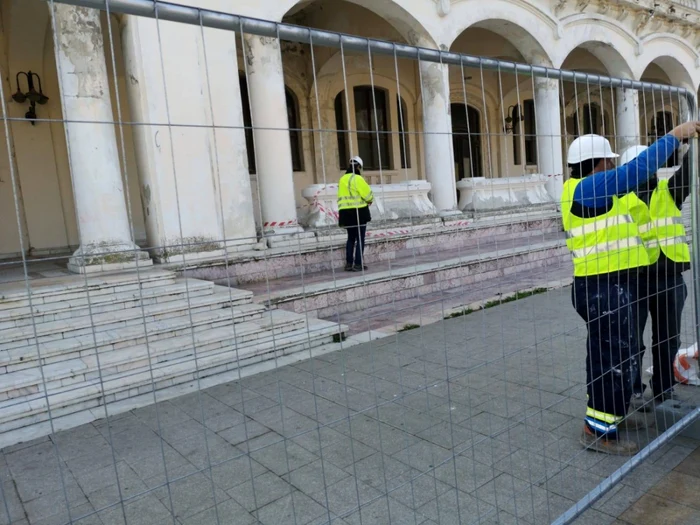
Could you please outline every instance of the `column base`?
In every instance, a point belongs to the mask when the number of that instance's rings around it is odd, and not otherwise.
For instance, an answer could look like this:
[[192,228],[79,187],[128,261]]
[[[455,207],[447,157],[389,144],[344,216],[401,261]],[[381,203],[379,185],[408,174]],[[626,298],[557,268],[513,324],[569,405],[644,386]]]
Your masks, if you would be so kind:
[[113,271],[118,271],[152,266],[153,262],[147,252],[141,251],[139,247],[130,243],[109,243],[105,242],[80,247],[69,260],[67,267],[70,272],[80,274],[88,274]]

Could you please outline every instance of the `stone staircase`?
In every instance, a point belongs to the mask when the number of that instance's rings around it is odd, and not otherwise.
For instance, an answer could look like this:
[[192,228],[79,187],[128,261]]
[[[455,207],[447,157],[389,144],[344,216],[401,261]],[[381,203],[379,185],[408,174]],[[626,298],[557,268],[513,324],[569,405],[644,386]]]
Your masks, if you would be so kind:
[[206,382],[206,386],[234,379],[247,369],[274,364],[278,359],[334,342],[344,330],[343,326],[282,310],[270,309],[254,303],[253,292],[218,286],[211,282],[178,277],[171,271],[150,270],[139,273],[125,273],[91,277],[73,276],[31,281],[31,303],[24,282],[0,285],[0,448],[104,417],[105,404],[110,415],[153,403],[155,394],[158,401],[191,391]]
[[[518,217],[493,218],[455,227],[443,226],[375,240],[365,252],[369,269],[363,273],[344,273],[343,268],[343,249],[332,256],[325,252],[326,264],[307,265],[301,275],[271,276],[268,281],[244,283],[238,286],[254,293],[256,302],[268,307],[273,307],[335,321],[347,314],[392,309],[396,312],[404,308],[415,308],[416,300],[446,293],[464,295],[465,305],[473,300],[468,298],[475,289],[497,288],[506,281],[516,281],[527,272],[537,282],[550,280],[545,277],[552,269],[571,263],[558,214],[549,212]],[[271,260],[268,265],[272,273],[280,267]],[[215,281],[225,285],[226,279]]]

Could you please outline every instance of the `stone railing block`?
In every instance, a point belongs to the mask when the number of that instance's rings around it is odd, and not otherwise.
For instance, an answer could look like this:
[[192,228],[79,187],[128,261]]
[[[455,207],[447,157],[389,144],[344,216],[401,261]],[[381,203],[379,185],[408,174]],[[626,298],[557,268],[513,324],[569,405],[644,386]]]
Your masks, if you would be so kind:
[[[436,215],[437,211],[428,196],[432,186],[426,181],[418,180],[391,184],[371,185],[375,199],[370,209],[374,220],[389,220],[406,219]],[[338,190],[338,184],[316,184],[303,189],[302,194],[309,204],[301,210],[299,220],[304,226],[315,228],[335,226],[338,221],[337,194]]]
[[456,185],[460,193],[459,208],[464,211],[485,211],[524,207],[531,205],[551,204],[555,201],[546,188],[548,184],[553,185],[549,177],[539,174],[518,177],[492,178],[477,177],[466,179],[461,179]]

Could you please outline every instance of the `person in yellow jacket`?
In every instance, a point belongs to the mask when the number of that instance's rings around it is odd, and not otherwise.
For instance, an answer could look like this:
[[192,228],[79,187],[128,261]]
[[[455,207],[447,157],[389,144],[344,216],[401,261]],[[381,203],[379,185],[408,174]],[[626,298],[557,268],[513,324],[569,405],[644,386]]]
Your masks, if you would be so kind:
[[[645,347],[641,341],[649,313],[651,314],[652,330],[652,356],[653,372],[650,383],[653,400],[659,403],[669,399],[675,399],[673,362],[680,347],[680,334],[682,310],[688,294],[686,285],[682,274],[690,268],[690,254],[681,212],[682,205],[690,193],[690,172],[689,159],[686,153],[680,168],[667,180],[660,180],[655,173],[647,181],[623,198],[638,228],[651,264],[639,272],[640,355],[638,360],[641,365]],[[642,367],[640,366],[634,382],[631,409],[646,411],[652,406],[644,397],[646,387],[642,380]],[[620,160],[621,164],[628,163],[648,149],[642,146],[633,146],[624,152]]]
[[367,269],[363,257],[367,222],[372,221],[369,207],[373,202],[373,195],[370,187],[362,176],[363,162],[360,157],[356,156],[350,160],[348,168],[339,181],[338,196],[339,226],[347,230],[346,257],[345,271],[360,272]]
[[587,406],[581,442],[585,448],[610,454],[631,455],[639,451],[637,443],[623,438],[618,430],[625,426],[629,429],[637,427],[642,422],[625,419],[632,394],[632,385],[639,366],[637,355],[639,351],[637,302],[639,298],[637,270],[649,265],[649,257],[627,206],[620,198],[644,182],[662,166],[680,145],[680,141],[695,135],[700,129],[700,122],[691,122],[678,127],[659,140],[631,162],[616,169],[613,160],[619,156],[613,153],[608,140],[598,135],[585,135],[574,140],[569,149],[567,162],[571,170],[571,176],[564,185],[561,201],[562,220],[574,266],[574,280],[572,288],[572,304],[587,326]]

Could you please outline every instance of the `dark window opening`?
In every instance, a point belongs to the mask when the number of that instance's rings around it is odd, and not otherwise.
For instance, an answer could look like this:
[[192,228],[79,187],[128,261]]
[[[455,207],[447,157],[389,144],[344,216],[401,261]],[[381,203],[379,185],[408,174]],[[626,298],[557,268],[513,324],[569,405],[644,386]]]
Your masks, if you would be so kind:
[[411,164],[410,135],[409,131],[407,109],[406,103],[401,97],[397,96],[397,109],[399,130],[401,169],[411,169]]
[[347,117],[345,107],[345,92],[341,92],[336,96],[334,104],[335,112],[337,144],[338,152],[339,167],[342,171],[347,168],[347,164],[349,160],[348,149],[348,142],[349,138],[348,127],[346,124]]
[[285,88],[286,101],[288,118],[288,125],[289,129],[293,171],[299,172],[304,170],[303,163],[303,149],[301,131],[301,125],[299,117],[298,103],[294,94],[287,88]]
[[[298,104],[295,96],[289,89],[285,87],[285,95],[286,101],[293,171],[303,171],[303,148],[299,115]],[[248,89],[247,80],[244,74],[239,75],[241,95],[243,119],[245,130],[245,137],[249,171],[250,174],[256,174],[255,147],[254,136],[252,126],[252,116]]]
[[256,171],[255,154],[251,112],[247,83],[245,75],[239,75],[242,104],[243,121],[245,129],[245,136],[249,173],[254,175]]
[[529,99],[524,101],[524,119],[523,123],[524,129],[524,135],[525,161],[527,166],[532,166],[537,165],[537,132],[534,100]]
[[462,104],[451,104],[452,128],[455,169],[455,175],[457,180],[465,178],[482,177],[481,144],[481,124],[479,111],[471,106],[466,107]]
[[369,86],[358,86],[353,89],[355,108],[358,146],[359,154],[364,163],[364,169],[368,171],[385,170],[391,169],[391,157],[389,121],[387,107],[387,93],[384,89],[373,88]]

